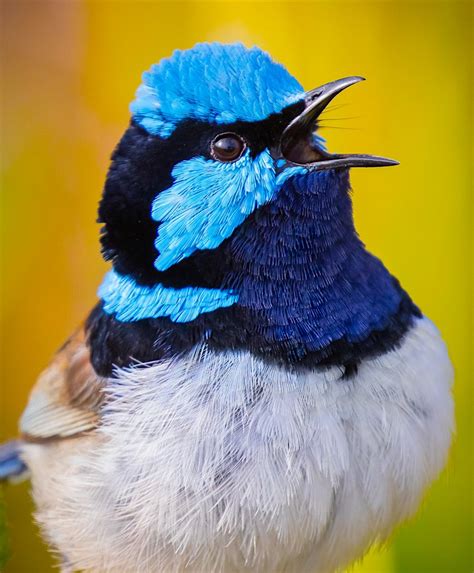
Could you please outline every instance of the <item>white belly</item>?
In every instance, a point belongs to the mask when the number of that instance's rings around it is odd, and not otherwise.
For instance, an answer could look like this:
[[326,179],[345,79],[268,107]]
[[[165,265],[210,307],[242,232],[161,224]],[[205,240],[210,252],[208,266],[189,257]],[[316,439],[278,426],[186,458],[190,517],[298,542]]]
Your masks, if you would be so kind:
[[332,571],[361,555],[372,542],[386,537],[395,524],[415,510],[424,489],[442,469],[450,441],[453,413],[450,391],[452,372],[446,349],[434,326],[424,318],[408,333],[399,349],[362,364],[354,378],[344,380],[338,367],[322,372],[292,372],[266,364],[246,352],[214,353],[203,347],[179,361],[122,371],[110,390],[112,400],[103,413],[103,425],[91,436],[56,444],[26,446],[25,454],[32,471],[39,520],[48,538],[77,570],[150,573],[248,571],[264,573]]

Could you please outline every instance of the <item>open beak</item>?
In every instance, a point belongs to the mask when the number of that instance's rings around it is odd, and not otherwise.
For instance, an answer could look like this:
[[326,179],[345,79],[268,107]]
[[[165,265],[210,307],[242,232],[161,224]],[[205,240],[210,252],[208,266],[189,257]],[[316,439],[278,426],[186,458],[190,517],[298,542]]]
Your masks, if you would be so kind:
[[333,154],[329,153],[321,147],[315,135],[318,117],[337,94],[352,85],[365,79],[358,76],[351,76],[327,83],[305,94],[305,102],[306,106],[303,112],[291,121],[282,134],[280,144],[281,155],[291,164],[304,166],[312,170],[320,170],[337,168],[360,167],[373,167],[397,165],[397,161],[383,157],[363,154]]

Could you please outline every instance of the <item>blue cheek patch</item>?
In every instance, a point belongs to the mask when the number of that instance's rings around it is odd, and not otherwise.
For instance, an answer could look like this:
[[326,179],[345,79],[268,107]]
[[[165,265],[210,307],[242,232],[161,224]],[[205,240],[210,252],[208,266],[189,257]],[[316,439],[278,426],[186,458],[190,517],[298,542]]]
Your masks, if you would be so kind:
[[[160,223],[155,245],[159,254],[154,265],[160,271],[164,271],[196,251],[217,248],[256,209],[274,198],[282,185],[292,176],[308,172],[303,166],[287,167],[277,177],[273,159],[266,150],[253,160],[248,151],[235,163],[224,163],[199,157],[184,161],[176,165],[173,170],[174,184],[155,198],[152,207],[152,218]],[[131,276],[121,275],[112,269],[105,277],[98,291],[105,313],[114,314],[118,321],[128,322],[151,318],[167,317],[174,322],[180,323],[192,321],[200,315],[235,304],[239,299],[238,293],[228,290],[198,287],[170,288],[158,283],[152,286],[139,285]]]
[[176,165],[172,172],[174,184],[156,197],[152,206],[152,218],[160,223],[155,245],[159,255],[154,263],[157,270],[164,271],[198,250],[213,249],[219,246],[255,209],[271,200],[276,192],[280,183],[302,169],[297,167],[284,170],[277,179],[275,175],[274,162],[267,149],[253,160],[248,151],[235,163],[224,163],[199,157],[184,161]]
[[[156,198],[153,207],[153,218],[162,221],[155,244],[161,253],[155,264],[160,272],[198,250],[217,248],[254,209],[270,200],[289,177],[306,172],[304,167],[288,167],[276,177],[272,160],[268,152],[264,151],[254,160],[247,154],[234,164],[224,164],[197,158],[179,163],[173,172],[176,179],[175,184]],[[181,323],[191,321],[203,314],[238,303],[239,295],[231,290],[211,289],[199,287],[169,288],[159,284],[151,286],[140,285],[130,276],[122,275],[111,269],[106,275],[98,291],[98,296],[102,299],[104,312],[115,315],[118,321],[131,322],[149,318],[167,317],[174,322]]]
[[170,58],[164,59],[143,74],[143,80],[130,107],[134,120],[151,134],[166,138],[172,133],[179,122],[190,118],[218,124],[235,122],[239,120],[252,122],[262,120],[304,97],[302,86],[283,66],[273,61],[269,55],[256,47],[249,49],[241,44],[200,43],[188,50],[176,50]]
[[180,323],[192,321],[201,314],[232,305],[238,301],[238,296],[231,291],[196,287],[187,287],[179,289],[167,288],[160,284],[149,287],[137,284],[133,278],[119,274],[112,270],[107,273],[98,291],[98,296],[102,299],[104,311],[109,314],[115,314],[117,321],[130,322],[148,318],[168,317],[174,322]]

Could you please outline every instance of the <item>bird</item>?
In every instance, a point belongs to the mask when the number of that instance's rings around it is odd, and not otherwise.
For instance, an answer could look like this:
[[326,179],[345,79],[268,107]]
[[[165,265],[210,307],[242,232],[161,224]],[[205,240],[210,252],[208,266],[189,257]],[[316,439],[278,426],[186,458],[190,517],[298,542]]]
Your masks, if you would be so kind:
[[99,206],[102,254],[111,265],[98,289],[98,303],[39,376],[20,421],[19,438],[0,449],[0,476],[5,479],[31,478],[36,521],[64,571],[142,573],[327,573],[339,571],[361,557],[372,545],[386,542],[396,526],[415,513],[425,491],[445,466],[453,430],[452,367],[443,337],[381,261],[367,250],[354,227],[350,168],[397,165],[395,160],[373,155],[331,153],[320,133],[320,115],[340,92],[364,80],[359,76],[344,77],[308,91],[280,64],[261,48],[214,42],[175,51],[145,72],[130,108],[131,121],[113,153]]

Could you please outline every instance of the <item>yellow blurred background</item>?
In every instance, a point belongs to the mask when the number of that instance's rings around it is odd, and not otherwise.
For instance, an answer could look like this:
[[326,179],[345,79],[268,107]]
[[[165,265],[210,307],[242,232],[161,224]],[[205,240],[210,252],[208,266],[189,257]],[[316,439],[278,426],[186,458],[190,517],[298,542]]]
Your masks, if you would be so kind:
[[[470,197],[472,116],[472,4],[465,2],[316,2],[251,2],[39,1],[5,0],[2,4],[2,97],[1,308],[1,439],[15,436],[18,419],[37,373],[95,302],[95,291],[106,268],[99,255],[96,209],[111,151],[129,121],[128,106],[140,81],[141,72],[174,49],[191,47],[196,41],[239,41],[266,49],[301,81],[306,89],[346,75],[363,75],[370,80],[337,98],[338,108],[327,111],[324,134],[331,150],[370,152],[399,159],[399,168],[353,171],[354,202],[359,232],[371,250],[381,257],[425,312],[436,322],[446,339],[456,370],[457,433],[448,468],[431,490],[418,516],[399,530],[383,553],[373,552],[355,568],[356,572],[465,573],[472,571],[471,371],[472,335],[470,317],[471,273],[471,201]],[[12,556],[6,567],[6,573],[52,572],[53,564],[32,523],[28,484],[5,488]]]

